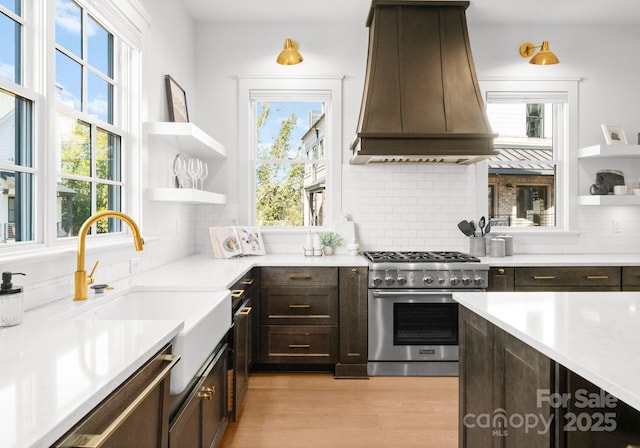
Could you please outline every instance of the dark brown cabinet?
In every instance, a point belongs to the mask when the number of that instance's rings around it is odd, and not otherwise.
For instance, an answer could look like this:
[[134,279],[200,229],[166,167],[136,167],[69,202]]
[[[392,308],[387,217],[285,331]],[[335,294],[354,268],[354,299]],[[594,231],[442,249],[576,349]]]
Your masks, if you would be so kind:
[[318,268],[292,267],[276,268],[266,267],[261,269],[261,319],[261,362],[265,364],[335,364],[338,360],[338,268]]
[[622,268],[622,290],[629,291],[640,291],[640,267],[636,266],[626,266]]
[[[173,418],[169,430],[169,448],[208,448],[217,446],[223,435],[228,423],[227,394],[227,345],[223,344],[205,363],[204,369],[201,373],[199,379],[179,410]],[[135,445],[120,445],[124,446],[137,446]]]
[[143,447],[155,448],[168,446],[169,408],[169,375],[172,367],[180,358],[170,355],[170,346],[167,346],[133,375],[85,417],[53,446],[58,447],[94,446],[109,447]]
[[[460,312],[460,417],[460,446],[467,448],[544,448],[554,446],[554,427],[549,428],[546,432],[544,422],[551,421],[551,406],[538,406],[538,390],[554,390],[553,370],[555,365],[549,358],[462,306]],[[523,425],[513,424],[513,416],[525,417],[534,412],[539,420],[535,428],[531,429]]]
[[259,312],[259,269],[253,269],[232,286],[233,310],[233,327],[229,334],[229,343],[230,347],[229,354],[229,409],[231,419],[235,421],[240,413],[244,399],[248,389],[249,381],[249,375],[254,359],[254,348],[258,343],[254,337],[254,333],[259,331],[257,312]]
[[494,291],[498,292],[505,291],[514,291],[515,287],[515,268],[511,267],[491,267],[489,270],[487,291]]
[[339,269],[339,361],[335,368],[335,375],[339,378],[360,378],[368,376],[367,369],[368,354],[367,349],[367,333],[368,317],[367,290],[368,268],[364,267],[344,267]]
[[599,266],[597,267],[520,267],[515,269],[515,291],[619,291],[621,286],[621,267]]

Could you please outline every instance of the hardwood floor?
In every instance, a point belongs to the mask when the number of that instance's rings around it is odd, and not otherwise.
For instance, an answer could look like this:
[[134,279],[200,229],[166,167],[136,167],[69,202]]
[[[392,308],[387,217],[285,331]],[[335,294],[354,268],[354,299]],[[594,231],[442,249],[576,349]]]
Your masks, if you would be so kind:
[[458,377],[372,377],[368,380],[335,380],[331,374],[307,373],[257,373],[251,375],[243,411],[236,423],[231,421],[221,444],[221,448],[341,448],[413,448],[454,448],[458,446]]

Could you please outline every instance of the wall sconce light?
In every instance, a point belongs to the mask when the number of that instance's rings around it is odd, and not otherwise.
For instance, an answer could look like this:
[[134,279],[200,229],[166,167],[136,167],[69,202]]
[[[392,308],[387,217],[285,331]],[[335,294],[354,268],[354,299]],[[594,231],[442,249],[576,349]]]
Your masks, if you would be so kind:
[[[543,41],[542,46],[534,46],[532,43],[528,42],[523,43],[520,47],[519,50],[520,55],[524,58],[532,57],[529,62],[530,64],[541,65],[545,65],[558,64],[559,60],[555,54],[549,50],[549,46],[548,41]],[[542,48],[534,57],[533,55],[536,48]]]
[[303,57],[301,55],[298,51],[298,46],[296,42],[289,38],[286,38],[283,49],[278,56],[276,60],[277,63],[283,65],[295,65],[303,61]]

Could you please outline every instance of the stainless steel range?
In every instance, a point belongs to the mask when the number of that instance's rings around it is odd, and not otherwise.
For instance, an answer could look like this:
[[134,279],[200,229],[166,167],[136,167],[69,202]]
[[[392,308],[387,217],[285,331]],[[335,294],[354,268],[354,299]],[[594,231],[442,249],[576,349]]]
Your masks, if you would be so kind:
[[459,252],[363,252],[369,262],[368,291],[368,365],[369,375],[417,376],[454,376],[458,374],[458,305],[452,298],[453,290],[482,291],[487,287],[489,266],[480,262],[478,258]]

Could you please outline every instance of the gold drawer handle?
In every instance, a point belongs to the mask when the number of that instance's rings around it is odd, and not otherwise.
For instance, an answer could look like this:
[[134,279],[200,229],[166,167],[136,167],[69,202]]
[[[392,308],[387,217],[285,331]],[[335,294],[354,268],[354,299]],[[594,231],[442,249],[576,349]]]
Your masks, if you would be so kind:
[[307,304],[290,304],[289,307],[291,309],[307,309],[311,308],[311,305]]
[[153,391],[165,378],[180,358],[179,356],[165,354],[161,354],[154,359],[164,362],[168,362],[167,366],[152,380],[149,384],[124,410],[120,415],[116,417],[106,429],[100,434],[90,434],[72,433],[57,447],[100,448],[131,415]]
[[291,274],[287,277],[292,280],[308,280],[312,278],[312,276],[308,274]]
[[607,275],[588,275],[587,274],[586,279],[591,280],[607,279],[610,277]]
[[498,274],[500,275],[504,275],[505,273],[505,269],[503,268],[499,268],[498,270]]
[[310,348],[310,345],[308,344],[289,344],[289,348]]
[[231,291],[231,295],[233,298],[237,298],[242,297],[243,293],[244,295],[244,290],[233,290]]
[[535,280],[553,280],[557,277],[553,276],[537,276],[535,275],[531,277]]
[[212,399],[216,392],[216,386],[208,387],[203,386],[197,394],[197,398],[202,398],[207,400],[211,400]]
[[239,312],[239,315],[245,316],[249,315],[252,311],[252,307],[244,307],[242,311]]
[[253,284],[255,279],[251,278],[253,279],[245,279],[240,282],[241,284],[246,285],[251,285]]

